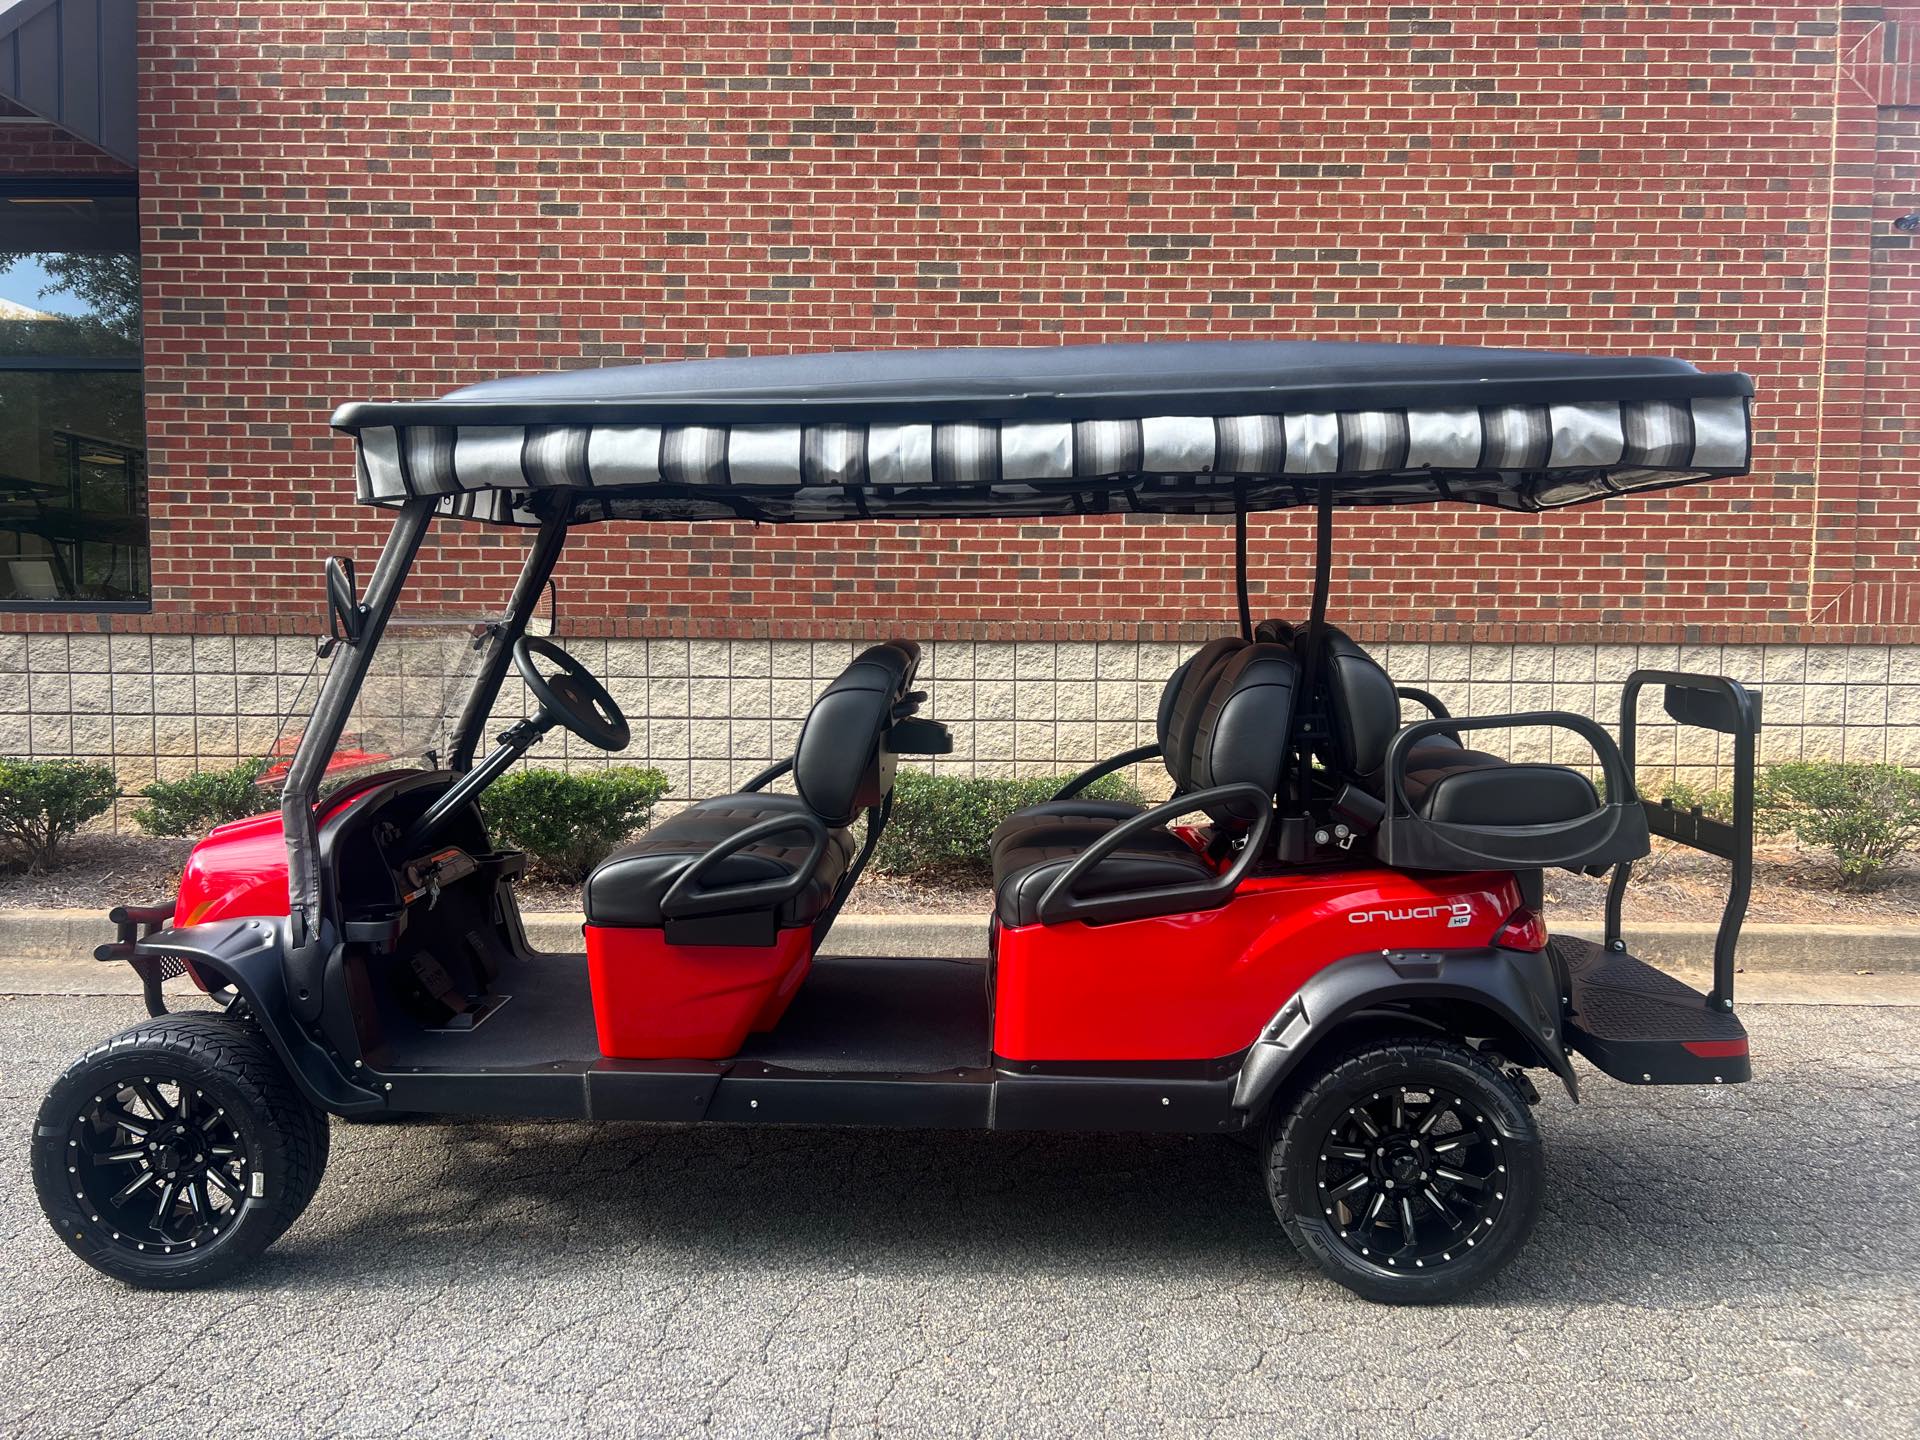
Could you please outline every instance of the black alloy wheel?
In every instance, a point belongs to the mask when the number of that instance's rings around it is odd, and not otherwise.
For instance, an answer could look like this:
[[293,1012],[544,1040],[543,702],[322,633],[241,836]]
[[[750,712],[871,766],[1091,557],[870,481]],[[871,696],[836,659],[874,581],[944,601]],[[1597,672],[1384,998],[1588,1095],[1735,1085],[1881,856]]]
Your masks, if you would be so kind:
[[1439,1087],[1400,1084],[1364,1097],[1334,1122],[1317,1158],[1317,1183],[1324,1212],[1352,1253],[1396,1269],[1449,1265],[1475,1247],[1482,1232],[1493,1229],[1505,1204],[1505,1165],[1496,1128],[1473,1106]]
[[1541,1147],[1526,1096],[1492,1059],[1462,1043],[1404,1038],[1365,1046],[1345,1055],[1274,1119],[1269,1132],[1269,1193],[1283,1224],[1301,1252],[1332,1277],[1371,1300],[1418,1303],[1454,1298],[1486,1280],[1521,1249],[1538,1215],[1542,1176]]
[[329,1149],[328,1119],[302,1096],[256,1025],[231,1015],[191,1013],[165,1016],[135,1027],[90,1050],[56,1081],[39,1110],[32,1143],[32,1169],[43,1211],[65,1244],[94,1268],[138,1287],[176,1289],[219,1281],[254,1259],[298,1218],[317,1188]]
[[85,1202],[91,1223],[107,1228],[109,1243],[139,1253],[199,1249],[237,1221],[253,1184],[241,1135],[223,1107],[184,1080],[158,1075],[127,1076],[108,1081],[72,1119],[66,1143],[75,1201]]

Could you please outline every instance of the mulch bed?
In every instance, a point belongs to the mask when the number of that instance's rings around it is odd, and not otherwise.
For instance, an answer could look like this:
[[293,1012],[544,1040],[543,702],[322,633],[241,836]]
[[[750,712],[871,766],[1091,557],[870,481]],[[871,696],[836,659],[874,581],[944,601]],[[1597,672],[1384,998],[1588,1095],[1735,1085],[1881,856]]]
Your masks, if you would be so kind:
[[[0,871],[0,908],[75,908],[103,910],[120,902],[149,903],[172,895],[192,841],[96,833],[72,840],[61,868],[43,875]],[[1902,865],[1877,889],[1861,892],[1840,891],[1832,863],[1785,845],[1772,845],[1758,853],[1750,921],[1895,925],[1920,922],[1920,866]],[[1627,900],[1628,921],[1717,920],[1725,900],[1726,866],[1718,860],[1656,842],[1655,855],[1637,865]],[[861,880],[846,909],[849,914],[947,914],[987,916],[993,903],[990,888],[979,884],[933,882],[870,873]],[[1602,914],[1607,880],[1549,871],[1546,881],[1550,918],[1597,921]],[[534,878],[516,887],[521,908],[529,912],[578,912],[579,886]]]

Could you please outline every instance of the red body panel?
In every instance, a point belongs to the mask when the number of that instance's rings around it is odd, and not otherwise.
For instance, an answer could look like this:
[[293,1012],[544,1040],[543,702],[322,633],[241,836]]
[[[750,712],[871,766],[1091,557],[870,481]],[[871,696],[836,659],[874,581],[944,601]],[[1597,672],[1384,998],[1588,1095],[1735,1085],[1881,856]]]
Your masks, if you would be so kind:
[[[183,870],[176,898],[175,923],[181,926],[235,917],[271,917],[289,914],[289,887],[286,845],[281,815],[276,811],[218,825],[192,851]],[[386,774],[368,777],[319,802],[320,824],[339,818],[363,793],[395,777]]]
[[777,1022],[810,968],[813,938],[811,926],[780,931],[773,947],[683,946],[668,944],[661,929],[585,926],[585,940],[599,1049],[608,1057],[638,1059],[724,1059],[735,1055],[750,1030],[771,1028]]
[[1250,1045],[1290,996],[1316,971],[1348,955],[1384,949],[1485,947],[1523,902],[1517,882],[1510,874],[1414,875],[1367,866],[1351,869],[1257,878],[1244,883],[1233,901],[1219,910],[1102,925],[1024,926],[999,930],[996,957],[994,1052],[1019,1061],[1207,1060],[1237,1053]]
[[276,812],[255,816],[218,826],[192,850],[181,877],[176,904],[176,925],[188,925],[240,916],[285,916],[289,910],[288,866],[285,836],[280,815]]

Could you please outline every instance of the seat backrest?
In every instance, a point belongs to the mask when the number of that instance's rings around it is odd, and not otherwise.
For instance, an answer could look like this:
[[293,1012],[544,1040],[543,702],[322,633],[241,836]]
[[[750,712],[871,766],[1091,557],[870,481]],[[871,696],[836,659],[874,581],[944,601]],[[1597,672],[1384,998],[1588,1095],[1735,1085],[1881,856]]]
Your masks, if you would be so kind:
[[1171,676],[1161,696],[1157,726],[1163,761],[1177,790],[1193,788],[1192,763],[1197,730],[1215,679],[1224,665],[1249,643],[1238,636],[1223,636],[1208,642]]
[[[1342,776],[1378,794],[1382,780],[1387,749],[1401,722],[1399,699],[1393,681],[1383,667],[1361,646],[1340,629],[1328,624],[1323,630],[1320,658],[1333,753],[1327,757]],[[1304,628],[1295,641],[1296,653],[1304,659],[1310,642]]]
[[[1191,788],[1197,790],[1226,784],[1252,783],[1272,797],[1277,795],[1285,773],[1292,720],[1300,684],[1301,666],[1291,647],[1276,643],[1243,644],[1220,668],[1199,716],[1191,760]],[[1236,802],[1209,809],[1220,823],[1243,825],[1253,820],[1261,807],[1251,802]]]
[[862,652],[816,699],[802,727],[794,749],[793,780],[801,799],[829,827],[849,826],[858,814],[881,801],[891,786],[896,759],[882,742],[912,684],[920,653],[915,642],[896,640],[873,646]]

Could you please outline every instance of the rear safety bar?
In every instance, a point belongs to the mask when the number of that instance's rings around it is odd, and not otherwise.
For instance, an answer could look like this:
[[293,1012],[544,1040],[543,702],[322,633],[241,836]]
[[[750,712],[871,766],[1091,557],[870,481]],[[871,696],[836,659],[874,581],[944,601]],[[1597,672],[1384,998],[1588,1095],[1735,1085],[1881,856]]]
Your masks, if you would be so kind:
[[[1079,855],[1049,886],[1035,909],[1041,925],[1109,919],[1133,919],[1219,908],[1227,903],[1263,852],[1273,818],[1273,796],[1259,785],[1243,782],[1186,793],[1120,822]],[[1233,801],[1251,801],[1255,816],[1234,863],[1214,880],[1092,896],[1078,894],[1081,883],[1132,836],[1159,828],[1184,814]]]
[[[1397,685],[1394,690],[1397,697],[1421,705],[1433,719],[1448,720],[1452,718],[1451,711],[1435,694],[1418,687]],[[1457,743],[1461,743],[1457,731],[1446,731],[1447,737]]]

